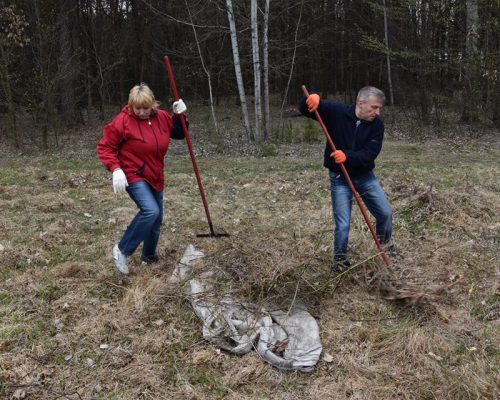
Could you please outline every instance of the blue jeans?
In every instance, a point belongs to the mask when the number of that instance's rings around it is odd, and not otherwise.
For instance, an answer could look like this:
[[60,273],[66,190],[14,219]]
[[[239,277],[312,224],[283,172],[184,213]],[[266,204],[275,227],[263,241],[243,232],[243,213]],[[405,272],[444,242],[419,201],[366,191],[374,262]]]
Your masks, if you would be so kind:
[[[351,178],[354,186],[369,211],[376,220],[376,233],[382,244],[388,243],[391,239],[392,235],[392,211],[384,192],[373,172],[370,172],[359,176]],[[334,239],[333,243],[334,255],[341,256],[345,256],[347,252],[349,236],[351,215],[353,200],[353,195],[343,175],[330,171],[331,193],[333,216],[335,223]]]
[[159,239],[160,233],[160,229],[163,219],[163,192],[157,192],[145,181],[141,180],[133,183],[128,186],[126,190],[139,209],[139,211],[131,222],[118,245],[119,249],[124,255],[128,256],[132,255],[141,242],[143,242],[142,257],[147,258],[156,255],[156,249]]

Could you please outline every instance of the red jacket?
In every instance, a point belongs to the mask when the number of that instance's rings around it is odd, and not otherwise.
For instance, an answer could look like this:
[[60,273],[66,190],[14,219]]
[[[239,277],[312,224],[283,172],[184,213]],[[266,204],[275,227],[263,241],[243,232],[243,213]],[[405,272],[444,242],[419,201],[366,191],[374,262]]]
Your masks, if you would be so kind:
[[179,118],[175,113],[173,119],[166,111],[158,109],[152,113],[149,119],[139,119],[126,105],[117,116],[108,124],[104,128],[103,136],[97,146],[97,155],[102,164],[111,172],[118,168],[123,170],[129,184],[141,180],[147,181],[155,191],[160,192],[164,190],[164,158],[168,149],[170,138],[179,139],[185,138]]

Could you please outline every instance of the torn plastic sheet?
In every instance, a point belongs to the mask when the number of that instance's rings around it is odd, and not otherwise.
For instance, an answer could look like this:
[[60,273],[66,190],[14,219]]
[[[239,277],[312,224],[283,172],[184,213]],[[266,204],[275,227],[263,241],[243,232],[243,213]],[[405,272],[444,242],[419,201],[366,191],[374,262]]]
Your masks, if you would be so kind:
[[322,352],[322,347],[319,335],[319,329],[315,319],[310,315],[302,304],[294,302],[292,307],[285,310],[277,309],[267,310],[254,304],[244,303],[228,295],[222,297],[214,295],[210,282],[212,271],[206,271],[193,277],[193,269],[200,263],[204,255],[201,251],[195,249],[193,245],[188,245],[184,255],[174,270],[170,282],[177,284],[184,283],[186,292],[194,312],[203,323],[203,337],[210,342],[219,347],[234,354],[241,355],[246,354],[254,348],[263,359],[279,369],[309,372],[313,370]]

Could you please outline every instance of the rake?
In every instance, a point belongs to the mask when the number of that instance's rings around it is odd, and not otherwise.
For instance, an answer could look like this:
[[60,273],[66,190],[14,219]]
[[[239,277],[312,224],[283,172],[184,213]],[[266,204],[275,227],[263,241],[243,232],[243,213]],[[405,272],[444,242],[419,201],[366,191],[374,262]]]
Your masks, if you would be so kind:
[[[181,113],[179,116],[189,152],[197,182],[210,231],[210,233],[195,235],[198,237],[224,237],[231,236],[227,233],[218,233],[214,230],[206,198],[198,168],[192,145],[186,123],[185,116]],[[168,56],[164,56],[164,61],[175,101],[180,99],[175,82],[173,73],[169,58]]]

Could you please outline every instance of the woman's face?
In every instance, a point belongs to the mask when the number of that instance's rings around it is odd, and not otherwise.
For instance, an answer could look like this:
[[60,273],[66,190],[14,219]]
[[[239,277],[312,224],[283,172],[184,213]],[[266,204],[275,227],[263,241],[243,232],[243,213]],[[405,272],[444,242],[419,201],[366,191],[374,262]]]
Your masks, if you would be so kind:
[[149,118],[152,111],[152,108],[139,108],[133,107],[133,111],[136,116],[141,119],[147,119]]

